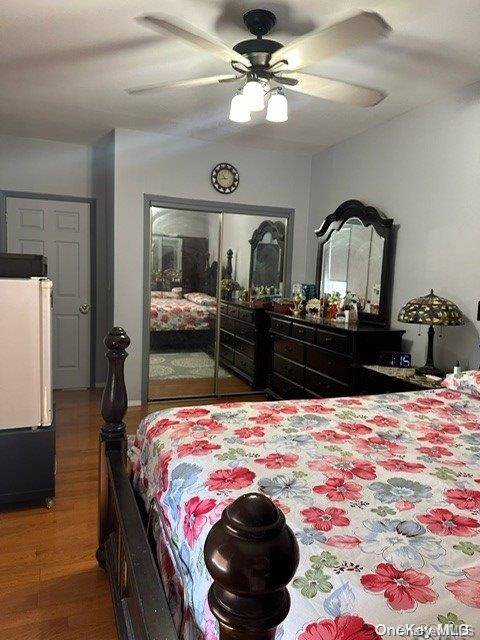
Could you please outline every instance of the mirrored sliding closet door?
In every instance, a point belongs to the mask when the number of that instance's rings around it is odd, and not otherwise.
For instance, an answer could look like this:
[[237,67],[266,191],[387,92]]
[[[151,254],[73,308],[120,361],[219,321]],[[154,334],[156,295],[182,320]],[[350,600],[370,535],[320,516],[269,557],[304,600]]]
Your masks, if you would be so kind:
[[216,391],[216,358],[218,258],[221,213],[170,209],[151,206],[150,211],[150,340],[148,394],[148,400],[215,395]]
[[[233,393],[259,391],[267,386],[268,346],[265,308],[284,295],[286,266],[285,254],[287,226],[287,219],[282,217],[269,217],[259,214],[224,213],[222,228],[222,268],[219,349],[220,370],[225,372],[218,380],[219,394],[226,395]],[[254,294],[255,303],[246,303],[250,298]]]
[[158,400],[249,394],[262,391],[267,387],[268,345],[266,308],[286,293],[287,218],[269,216],[261,211],[257,214],[180,209],[150,206],[148,327],[149,333],[148,373],[148,401]]

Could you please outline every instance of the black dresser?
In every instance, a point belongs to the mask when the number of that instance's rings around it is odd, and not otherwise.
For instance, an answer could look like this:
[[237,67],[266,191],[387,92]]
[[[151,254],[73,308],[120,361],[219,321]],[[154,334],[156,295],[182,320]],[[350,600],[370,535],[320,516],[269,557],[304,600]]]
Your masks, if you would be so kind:
[[355,395],[357,386],[356,377],[357,364],[377,363],[379,351],[401,351],[403,330],[392,330],[382,327],[363,323],[346,325],[324,321],[302,319],[269,312],[270,325],[271,356],[269,370],[268,395],[275,399],[322,397],[332,397],[348,395]]
[[232,302],[221,302],[220,307],[220,364],[248,382],[254,390],[263,390],[267,387],[268,367],[268,353],[269,345],[268,341],[267,316],[264,310]]

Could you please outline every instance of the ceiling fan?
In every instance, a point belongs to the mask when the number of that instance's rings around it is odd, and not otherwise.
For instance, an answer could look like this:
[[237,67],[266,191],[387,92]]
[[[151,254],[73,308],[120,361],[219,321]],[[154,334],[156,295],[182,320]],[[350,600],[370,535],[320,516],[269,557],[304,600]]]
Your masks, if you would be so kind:
[[264,109],[266,97],[268,101],[266,119],[273,122],[285,122],[288,118],[288,108],[284,87],[308,95],[333,101],[365,107],[377,105],[387,94],[377,90],[321,76],[304,73],[297,70],[357,46],[366,45],[389,34],[390,28],[380,15],[372,12],[362,12],[326,28],[315,30],[284,45],[274,40],[264,38],[276,24],[276,14],[264,9],[253,9],[243,15],[245,25],[255,37],[238,43],[232,48],[190,25],[167,16],[146,15],[136,19],[142,24],[155,30],[166,31],[199,48],[212,54],[230,64],[235,73],[162,83],[127,89],[127,93],[136,95],[159,91],[169,88],[195,87],[230,82],[239,82],[243,85],[232,99],[229,118],[236,122],[249,122],[252,112]]

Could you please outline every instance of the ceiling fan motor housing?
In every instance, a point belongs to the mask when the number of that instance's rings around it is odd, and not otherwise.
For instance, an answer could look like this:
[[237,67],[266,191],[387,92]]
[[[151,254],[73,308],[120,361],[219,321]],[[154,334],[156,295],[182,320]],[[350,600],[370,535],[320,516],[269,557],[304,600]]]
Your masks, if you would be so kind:
[[243,19],[244,23],[252,34],[260,38],[266,35],[275,25],[277,20],[275,14],[270,11],[263,9],[253,9],[244,14]]
[[282,44],[270,39],[264,39],[263,36],[269,33],[276,23],[276,16],[270,11],[263,9],[254,9],[244,14],[243,19],[245,24],[249,30],[256,38],[249,39],[241,42],[232,48],[249,59],[253,67],[264,67],[268,65],[270,57],[273,53],[282,47]]

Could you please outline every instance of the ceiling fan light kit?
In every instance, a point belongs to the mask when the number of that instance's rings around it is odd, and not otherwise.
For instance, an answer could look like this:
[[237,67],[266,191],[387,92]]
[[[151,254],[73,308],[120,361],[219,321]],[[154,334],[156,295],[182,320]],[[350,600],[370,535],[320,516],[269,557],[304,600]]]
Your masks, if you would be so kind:
[[267,121],[275,123],[280,123],[288,121],[288,104],[287,99],[281,88],[278,88],[273,91],[269,98],[268,102],[266,118]]
[[246,98],[240,90],[232,99],[230,108],[229,119],[234,122],[241,123],[245,123],[251,121],[251,115]]
[[252,112],[262,111],[268,98],[266,119],[271,122],[285,122],[288,118],[287,98],[283,91],[284,86],[298,93],[345,104],[367,107],[375,106],[387,96],[384,92],[329,78],[303,73],[298,70],[311,64],[326,59],[355,47],[371,44],[380,38],[387,36],[391,29],[381,16],[372,12],[361,12],[326,28],[317,29],[284,45],[271,39],[264,38],[276,24],[276,15],[264,9],[252,9],[243,16],[245,25],[255,37],[238,43],[232,48],[190,25],[167,16],[143,16],[137,21],[151,28],[172,34],[188,43],[229,63],[233,70],[233,74],[183,80],[139,87],[126,90],[131,94],[144,94],[174,88],[206,86],[212,84],[241,81],[245,85],[231,100],[229,120],[241,123],[250,122]]

